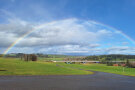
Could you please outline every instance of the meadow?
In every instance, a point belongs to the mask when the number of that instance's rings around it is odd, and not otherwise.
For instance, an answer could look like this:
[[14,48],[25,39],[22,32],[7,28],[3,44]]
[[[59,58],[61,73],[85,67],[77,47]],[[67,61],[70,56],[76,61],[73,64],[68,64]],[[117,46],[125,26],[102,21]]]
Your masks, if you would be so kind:
[[131,68],[119,66],[108,66],[105,64],[72,64],[58,63],[61,65],[67,67],[71,67],[81,69],[88,70],[97,71],[111,73],[123,75],[131,76],[135,76],[135,68]]
[[[85,71],[87,70],[98,71],[110,73],[118,74],[122,75],[135,76],[135,68],[131,68],[119,66],[108,66],[105,64],[78,64],[80,63],[76,64],[72,64],[60,63],[46,62],[47,59],[47,61],[50,60],[61,60],[64,58],[47,58],[44,60],[43,58],[39,58],[39,60],[34,62],[32,61],[24,61],[18,58],[0,58],[0,75],[84,75],[93,74],[93,72],[89,71]],[[84,70],[79,70],[79,69],[83,69]]]
[[79,70],[66,67],[59,67],[55,64],[57,63],[46,62],[42,61],[38,61],[34,62],[30,61],[26,62],[28,61],[23,61],[17,58],[0,58],[0,75],[83,75],[92,74],[92,72]]

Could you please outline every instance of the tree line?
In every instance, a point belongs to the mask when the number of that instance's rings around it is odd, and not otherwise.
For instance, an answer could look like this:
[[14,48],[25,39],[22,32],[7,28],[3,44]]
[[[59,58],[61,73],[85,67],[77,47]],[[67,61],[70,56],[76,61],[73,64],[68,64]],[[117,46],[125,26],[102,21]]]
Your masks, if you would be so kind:
[[135,55],[126,55],[116,54],[112,54],[110,55],[98,55],[88,56],[83,59],[88,60],[105,60],[109,61],[114,60],[124,60],[135,59]]

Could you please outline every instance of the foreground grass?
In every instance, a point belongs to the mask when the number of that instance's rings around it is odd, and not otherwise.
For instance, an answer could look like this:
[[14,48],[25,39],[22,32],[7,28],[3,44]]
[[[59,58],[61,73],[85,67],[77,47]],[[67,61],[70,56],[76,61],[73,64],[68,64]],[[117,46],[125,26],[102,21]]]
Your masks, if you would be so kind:
[[[83,75],[92,74],[92,72],[84,71],[85,70],[89,70],[105,72],[111,73],[118,74],[122,75],[135,76],[135,68],[130,68],[124,67],[124,68],[120,66],[116,67],[112,66],[107,66],[104,64],[72,64],[58,63],[44,62],[40,60],[41,61],[33,62],[28,62],[22,61],[18,59],[12,58],[0,58],[0,75]],[[84,70],[80,70],[72,68],[73,67],[81,69],[85,69]],[[59,64],[60,65],[65,67],[63,67],[55,66],[57,65],[55,64]]]
[[83,75],[92,74],[92,72],[84,71],[70,68],[66,67],[60,67],[56,66],[56,63],[43,62],[39,61],[35,62],[28,62],[22,61],[18,59],[6,58],[0,58],[0,75]]
[[73,67],[82,69],[89,70],[98,71],[111,73],[123,75],[134,76],[135,76],[135,68],[131,68],[118,66],[108,66],[105,64],[71,64],[59,63],[59,64],[64,66],[67,67]]

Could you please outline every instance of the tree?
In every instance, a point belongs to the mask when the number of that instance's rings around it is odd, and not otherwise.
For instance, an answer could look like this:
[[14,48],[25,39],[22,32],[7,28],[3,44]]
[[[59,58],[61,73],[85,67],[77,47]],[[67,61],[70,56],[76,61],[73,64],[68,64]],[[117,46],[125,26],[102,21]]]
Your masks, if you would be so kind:
[[24,61],[37,61],[37,56],[34,54],[25,54],[23,55]]

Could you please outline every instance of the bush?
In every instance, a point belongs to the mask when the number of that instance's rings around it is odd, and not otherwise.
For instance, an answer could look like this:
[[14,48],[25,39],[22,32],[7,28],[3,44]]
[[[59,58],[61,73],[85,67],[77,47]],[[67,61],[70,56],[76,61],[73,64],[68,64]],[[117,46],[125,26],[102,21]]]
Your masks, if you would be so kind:
[[113,66],[114,63],[112,62],[107,62],[107,66]]

